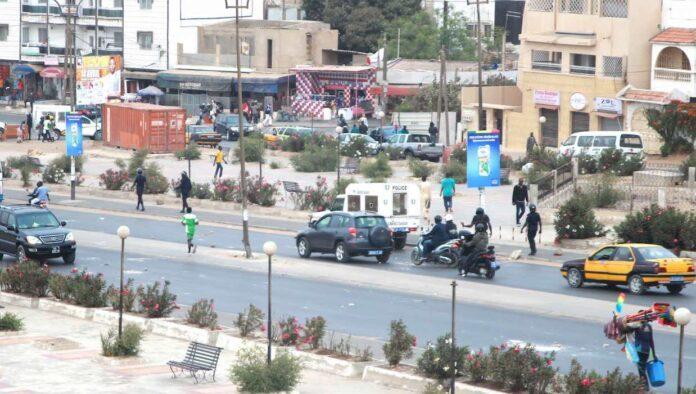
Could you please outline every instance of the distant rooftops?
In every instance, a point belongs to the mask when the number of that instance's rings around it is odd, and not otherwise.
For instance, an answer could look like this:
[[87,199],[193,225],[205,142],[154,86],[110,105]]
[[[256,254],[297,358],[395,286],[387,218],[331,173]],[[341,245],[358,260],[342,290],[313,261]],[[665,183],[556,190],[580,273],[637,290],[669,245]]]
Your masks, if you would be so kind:
[[669,28],[661,32],[651,39],[651,43],[670,43],[677,44],[696,45],[696,29],[686,28]]

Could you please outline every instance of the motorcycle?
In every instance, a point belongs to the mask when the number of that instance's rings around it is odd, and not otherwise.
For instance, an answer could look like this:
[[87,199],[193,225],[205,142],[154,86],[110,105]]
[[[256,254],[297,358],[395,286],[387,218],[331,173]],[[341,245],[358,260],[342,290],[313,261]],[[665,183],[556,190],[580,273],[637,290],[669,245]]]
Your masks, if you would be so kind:
[[[486,251],[479,254],[466,270],[467,274],[471,273],[479,276],[484,276],[488,279],[493,279],[496,272],[500,269],[500,265],[495,261],[495,248],[493,245],[489,245]],[[466,247],[460,249],[462,253],[459,258],[463,259],[467,258],[469,252]]]
[[33,193],[31,193],[27,195],[29,197],[28,201],[28,205],[40,208],[44,208],[44,209],[48,207],[48,201],[39,201],[37,198],[37,194]]
[[462,242],[458,239],[452,239],[435,248],[427,258],[428,259],[423,259],[424,242],[429,238],[422,233],[417,244],[411,251],[411,261],[414,265],[418,266],[426,262],[441,265],[445,265],[449,267],[457,267],[459,260],[459,254],[458,250]]

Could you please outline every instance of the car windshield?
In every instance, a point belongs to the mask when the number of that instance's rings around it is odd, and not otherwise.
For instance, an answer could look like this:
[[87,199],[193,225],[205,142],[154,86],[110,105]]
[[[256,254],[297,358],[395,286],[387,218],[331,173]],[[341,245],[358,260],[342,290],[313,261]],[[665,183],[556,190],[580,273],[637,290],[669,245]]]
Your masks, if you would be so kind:
[[595,147],[615,147],[616,140],[616,136],[596,136],[593,145]]
[[362,217],[356,217],[355,219],[356,227],[363,228],[369,228],[377,226],[382,226],[387,227],[386,221],[385,221],[384,217],[378,216],[364,216]]
[[639,135],[635,135],[625,134],[621,136],[620,141],[620,145],[621,147],[630,148],[637,148],[639,149],[643,147],[641,139]]
[[49,212],[33,212],[31,213],[21,214],[17,216],[16,221],[19,229],[31,229],[36,228],[55,227],[59,227],[60,224],[53,214]]
[[634,249],[646,260],[657,259],[674,258],[678,257],[670,251],[660,246],[652,246],[650,247],[642,247]]
[[[229,124],[233,125],[237,125],[239,121],[238,115],[228,115],[225,120],[226,123]],[[243,119],[242,117],[243,124],[244,126],[248,126],[249,124],[244,117]]]

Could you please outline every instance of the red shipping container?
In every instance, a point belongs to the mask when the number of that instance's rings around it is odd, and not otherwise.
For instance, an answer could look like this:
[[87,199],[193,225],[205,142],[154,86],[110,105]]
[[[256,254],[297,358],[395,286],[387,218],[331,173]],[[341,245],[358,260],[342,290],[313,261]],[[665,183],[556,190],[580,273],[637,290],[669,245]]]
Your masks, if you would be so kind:
[[118,148],[135,150],[140,149],[147,149],[152,153],[169,153],[185,149],[185,109],[178,107],[163,106],[143,103],[109,103],[103,105],[102,111],[103,133],[104,145]]

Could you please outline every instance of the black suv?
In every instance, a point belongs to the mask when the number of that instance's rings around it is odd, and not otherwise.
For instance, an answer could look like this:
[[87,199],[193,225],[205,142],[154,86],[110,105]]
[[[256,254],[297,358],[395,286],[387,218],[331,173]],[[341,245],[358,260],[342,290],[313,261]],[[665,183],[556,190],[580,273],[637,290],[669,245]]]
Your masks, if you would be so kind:
[[393,249],[392,234],[383,216],[364,212],[331,212],[314,222],[309,222],[309,228],[300,232],[296,237],[296,243],[299,255],[304,258],[308,258],[313,252],[326,253],[333,253],[339,262],[347,262],[353,256],[372,256],[377,258],[378,262],[383,263],[387,262]]
[[[239,138],[239,116],[236,114],[222,114],[217,116],[214,125],[214,131],[223,136],[226,136],[228,141],[237,141]],[[248,136],[254,129],[253,125],[249,124],[246,119],[242,117],[244,136]]]
[[29,259],[43,260],[51,258],[61,257],[66,264],[74,264],[76,252],[76,244],[73,233],[63,228],[67,223],[59,222],[53,213],[47,209],[24,205],[15,206],[0,206],[0,260],[4,254],[16,255],[18,261],[25,261]]

